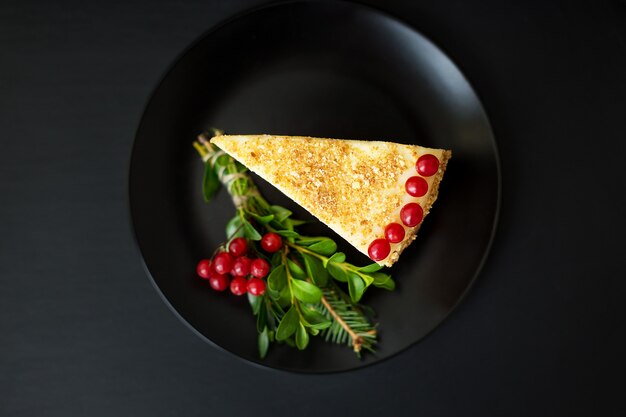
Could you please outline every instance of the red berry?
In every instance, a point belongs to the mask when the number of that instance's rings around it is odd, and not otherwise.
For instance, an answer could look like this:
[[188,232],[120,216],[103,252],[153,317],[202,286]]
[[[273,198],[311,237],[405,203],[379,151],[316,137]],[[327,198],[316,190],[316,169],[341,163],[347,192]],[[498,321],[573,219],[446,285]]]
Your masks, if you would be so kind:
[[247,281],[245,278],[241,277],[234,277],[230,283],[230,289],[233,294],[240,296],[245,294],[246,293]]
[[235,276],[239,276],[246,277],[250,272],[250,268],[251,262],[250,258],[245,256],[241,256],[234,261],[231,271],[231,275]]
[[437,171],[439,167],[439,161],[434,155],[430,154],[425,154],[418,158],[416,165],[416,169],[419,174],[426,177],[434,175]]
[[259,278],[263,278],[268,275],[270,270],[270,266],[268,262],[261,258],[257,258],[252,261],[250,271],[253,276]]
[[199,261],[196,269],[197,273],[201,278],[205,279],[209,279],[211,274],[212,270],[211,260],[207,259],[202,259],[204,260]]
[[218,274],[213,272],[210,277],[209,279],[209,283],[212,288],[217,291],[223,291],[227,288],[228,288],[229,283],[229,279],[228,275],[224,274]]
[[231,256],[228,252],[220,252],[214,257],[213,262],[213,269],[216,273],[221,274],[226,274],[230,272],[232,268],[233,260]]
[[401,209],[400,213],[400,217],[405,226],[414,227],[418,225],[422,221],[423,217],[423,209],[419,204],[415,203],[408,203]]
[[267,252],[272,253],[276,252],[281,249],[282,244],[282,240],[281,236],[272,232],[270,232],[265,234],[262,238],[261,243],[261,247]]
[[251,294],[255,296],[257,296],[262,295],[265,291],[265,285],[264,281],[259,278],[256,277],[252,277],[247,283],[247,291]]
[[399,243],[404,239],[405,235],[405,231],[403,226],[399,224],[394,222],[386,226],[385,231],[385,236],[388,241],[392,243]]
[[229,247],[229,253],[234,257],[239,257],[246,253],[247,247],[247,243],[246,239],[241,237],[237,237],[230,242]]
[[375,239],[369,246],[368,250],[368,254],[371,259],[375,261],[379,261],[385,259],[389,254],[391,249],[389,242],[385,239]]
[[414,197],[422,197],[427,193],[428,189],[428,183],[422,177],[414,176],[406,180],[405,186],[406,192],[410,195]]

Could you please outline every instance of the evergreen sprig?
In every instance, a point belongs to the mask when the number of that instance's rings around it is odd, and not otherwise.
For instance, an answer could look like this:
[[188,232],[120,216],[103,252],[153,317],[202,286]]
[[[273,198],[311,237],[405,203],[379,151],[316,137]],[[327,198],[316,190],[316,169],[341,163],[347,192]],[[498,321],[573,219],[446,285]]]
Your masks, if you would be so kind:
[[[375,263],[361,267],[346,262],[346,255],[338,250],[337,244],[328,237],[312,237],[300,235],[296,229],[303,221],[292,218],[292,212],[283,207],[269,204],[261,195],[245,167],[211,143],[209,139],[221,131],[201,133],[194,146],[206,164],[202,187],[203,197],[208,203],[223,184],[230,194],[236,209],[236,214],[226,225],[226,242],[221,246],[224,250],[235,237],[244,237],[249,241],[256,256],[266,259],[271,267],[267,280],[267,288],[264,294],[259,296],[247,295],[253,314],[257,317],[258,345],[260,356],[266,356],[271,342],[284,342],[301,350],[307,347],[311,336],[321,335],[326,341],[349,345],[359,357],[363,349],[373,352],[377,341],[376,325],[372,323],[373,312],[368,307],[358,304],[363,295],[371,285],[392,291],[396,285],[389,275],[379,271],[383,268]],[[259,249],[258,242],[266,232],[273,232],[281,235],[285,244],[280,251],[269,257]],[[348,294],[339,286],[345,284],[348,288]]]

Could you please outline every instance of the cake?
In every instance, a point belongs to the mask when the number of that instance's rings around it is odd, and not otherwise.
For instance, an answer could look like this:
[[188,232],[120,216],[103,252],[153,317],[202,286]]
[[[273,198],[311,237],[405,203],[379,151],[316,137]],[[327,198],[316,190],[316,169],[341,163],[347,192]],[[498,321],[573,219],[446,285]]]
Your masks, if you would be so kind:
[[296,136],[260,135],[218,135],[210,141],[275,187],[333,230],[354,247],[381,265],[390,266],[396,262],[402,252],[415,238],[416,234],[437,197],[440,183],[451,155],[451,151],[389,142],[334,139]]

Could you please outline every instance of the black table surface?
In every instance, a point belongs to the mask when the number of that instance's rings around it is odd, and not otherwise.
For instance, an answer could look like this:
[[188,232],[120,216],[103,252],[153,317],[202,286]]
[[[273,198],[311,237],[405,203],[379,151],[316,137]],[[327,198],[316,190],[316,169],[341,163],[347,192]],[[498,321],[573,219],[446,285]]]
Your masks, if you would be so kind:
[[170,64],[191,42],[221,20],[262,2],[256,1],[1,1],[0,11],[0,416],[53,416],[362,415],[442,416],[623,415],[625,411],[625,341],[624,204],[625,178],[622,159],[626,153],[626,2],[593,2],[409,1],[367,1],[411,24],[445,50],[471,81],[490,116],[502,159],[503,191],[501,219],[492,252],[474,288],[454,314],[426,339],[392,359],[354,372],[326,375],[291,374],[256,368],[206,344],[179,322],[157,295],[143,270],[132,237],[127,204],[127,178],[130,149],[146,100]]

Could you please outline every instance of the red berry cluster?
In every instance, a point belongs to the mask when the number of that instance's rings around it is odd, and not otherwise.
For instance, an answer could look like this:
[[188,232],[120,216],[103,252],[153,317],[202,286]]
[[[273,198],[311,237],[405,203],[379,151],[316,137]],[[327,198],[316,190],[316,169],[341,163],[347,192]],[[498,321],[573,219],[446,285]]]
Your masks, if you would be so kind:
[[[252,259],[247,256],[248,248],[248,243],[245,238],[239,237],[232,240],[228,246],[228,251],[220,251],[211,259],[203,259],[197,265],[197,274],[202,278],[208,280],[211,287],[217,291],[225,291],[229,286],[232,293],[239,296],[248,293],[256,296],[261,295],[265,292],[266,285],[263,279],[270,273],[270,265],[265,259],[259,258]],[[271,253],[278,251],[282,246],[282,239],[278,234],[269,232],[262,237],[261,246],[264,251]]]
[[[421,197],[427,194],[428,188],[428,183],[423,177],[429,177],[435,174],[439,168],[439,161],[436,156],[429,154],[425,154],[418,158],[416,165],[416,171],[421,176],[413,176],[407,179],[405,186],[406,192],[413,197]],[[395,222],[387,225],[384,232],[385,238],[376,239],[368,246],[368,254],[371,259],[375,261],[379,261],[385,259],[389,254],[391,250],[390,243],[399,243],[405,238],[405,230],[403,226]],[[400,219],[405,226],[410,227],[416,227],[422,220],[424,215],[422,207],[417,202],[411,202],[402,207],[400,214]]]

